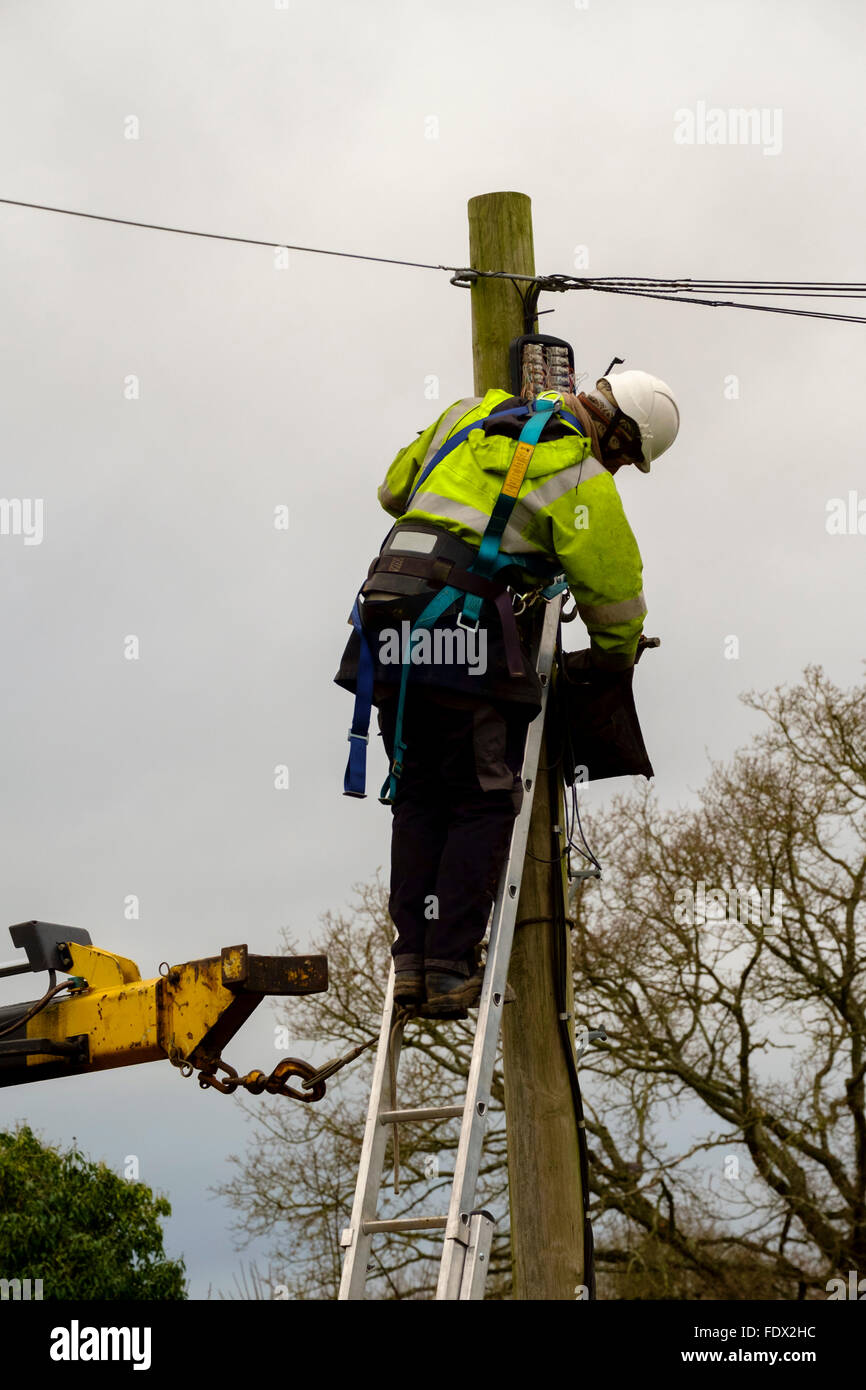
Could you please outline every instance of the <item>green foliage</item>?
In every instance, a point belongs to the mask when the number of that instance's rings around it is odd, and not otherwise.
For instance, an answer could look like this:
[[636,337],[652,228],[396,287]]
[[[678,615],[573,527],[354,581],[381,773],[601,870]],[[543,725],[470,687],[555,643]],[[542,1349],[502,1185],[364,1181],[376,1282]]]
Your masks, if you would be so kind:
[[170,1203],[143,1183],[125,1181],[104,1164],[90,1161],[73,1146],[65,1152],[42,1144],[25,1125],[12,1133],[0,1133],[0,1278],[42,1279],[45,1300],[177,1300],[186,1298],[185,1262],[166,1259],[160,1218],[171,1215]]

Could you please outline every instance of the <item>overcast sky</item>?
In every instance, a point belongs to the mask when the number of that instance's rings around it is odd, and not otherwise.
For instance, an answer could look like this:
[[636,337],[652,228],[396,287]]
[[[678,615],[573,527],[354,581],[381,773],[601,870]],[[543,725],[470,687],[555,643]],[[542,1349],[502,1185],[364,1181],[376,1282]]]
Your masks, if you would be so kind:
[[[351,699],[333,684],[352,598],[389,524],[375,493],[393,454],[471,385],[470,295],[438,272],[293,253],[282,270],[269,249],[185,238],[0,205],[3,498],[43,500],[41,543],[1,534],[3,922],[35,918],[87,927],[97,945],[135,958],[144,974],[243,940],[260,953],[278,950],[281,927],[309,943],[322,913],[350,902],[352,886],[388,863],[389,815],[378,803],[341,797]],[[467,199],[507,188],[532,197],[537,271],[574,273],[614,275],[863,280],[862,8],[857,3],[517,0],[333,0],[317,4],[268,0],[4,0],[0,12],[0,196],[264,240],[462,266],[468,262]],[[664,803],[691,799],[713,758],[726,758],[761,726],[737,692],[793,681],[811,660],[845,686],[861,677],[865,534],[827,534],[827,502],[865,488],[862,423],[864,327],[583,292],[542,298],[543,328],[573,342],[579,369],[593,380],[615,355],[666,378],[681,402],[678,444],[646,477],[631,469],[616,479],[644,558],[649,632],[664,644],[639,667],[636,698]],[[195,1297],[229,1286],[238,1267],[225,1206],[206,1195],[250,1137],[236,1102],[200,1090],[165,1064],[0,1091],[0,1127],[25,1119],[53,1142],[71,1140],[118,1170],[136,1153],[142,1178],[170,1196],[169,1248],[186,1256]],[[263,1007],[225,1051],[237,1067],[274,1065],[273,1019]],[[757,143],[700,143],[711,109],[765,112]],[[0,1004],[36,996],[34,982],[4,981]],[[379,746],[372,751],[371,786],[385,774]],[[280,503],[291,511],[288,532],[273,528]],[[278,764],[289,767],[289,790],[273,789]],[[128,895],[139,896],[139,920],[124,918]]]

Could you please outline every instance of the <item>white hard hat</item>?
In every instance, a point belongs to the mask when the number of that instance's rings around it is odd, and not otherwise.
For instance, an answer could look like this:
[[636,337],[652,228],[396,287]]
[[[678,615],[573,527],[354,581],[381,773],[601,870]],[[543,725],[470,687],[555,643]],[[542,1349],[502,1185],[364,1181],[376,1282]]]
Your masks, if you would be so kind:
[[636,461],[636,467],[647,474],[650,470],[651,462],[669,448],[677,436],[679,425],[679,412],[670,387],[660,378],[640,370],[627,370],[601,379],[608,387],[621,411],[636,423],[640,431],[643,462]]

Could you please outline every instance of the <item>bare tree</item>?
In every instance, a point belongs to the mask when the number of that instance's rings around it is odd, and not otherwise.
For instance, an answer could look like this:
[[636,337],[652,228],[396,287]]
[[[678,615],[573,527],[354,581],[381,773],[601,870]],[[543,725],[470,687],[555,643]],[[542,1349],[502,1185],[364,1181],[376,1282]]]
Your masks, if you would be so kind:
[[[609,1042],[586,1054],[580,1067],[592,1157],[590,1168],[600,1296],[634,1298],[795,1298],[821,1296],[829,1277],[865,1268],[866,1121],[864,1115],[863,883],[866,872],[866,686],[842,693],[815,667],[794,690],[743,697],[770,725],[728,765],[714,766],[697,808],[664,812],[651,791],[619,798],[589,832],[605,863],[604,883],[582,886],[574,900],[575,995],[581,1021],[606,1026]],[[279,1100],[256,1112],[257,1142],[223,1191],[240,1213],[240,1237],[270,1233],[275,1265],[295,1298],[333,1298],[339,1281],[339,1233],[349,1218],[372,1062],[370,1053],[332,1082],[322,1103],[301,1108]],[[329,994],[292,1002],[287,1017],[293,1032],[321,1043],[323,1059],[377,1033],[392,932],[382,884],[363,886],[355,913],[327,916],[317,948],[330,956]],[[472,1042],[472,1023],[418,1021],[407,1029],[400,1071],[400,1103],[452,1104],[461,1098]],[[407,1128],[402,1143],[400,1192],[383,1200],[382,1215],[445,1212],[458,1123]],[[375,1248],[369,1288],[373,1298],[430,1298],[435,1286],[435,1241],[408,1234]],[[508,1203],[501,1073],[497,1070],[483,1178],[485,1203],[504,1213]],[[506,1220],[495,1239],[487,1297],[509,1297],[511,1280]]]
[[[614,1210],[647,1229],[650,1202],[665,1244],[718,1267],[721,1297],[731,1278],[727,1266],[751,1251],[781,1298],[818,1293],[833,1275],[866,1267],[866,1120],[864,1116],[864,876],[866,872],[866,686],[844,693],[811,666],[794,690],[744,697],[770,724],[729,766],[715,765],[696,810],[662,813],[652,792],[619,801],[607,825],[610,872],[599,889],[578,895],[575,963],[580,992],[612,1034],[603,1054],[587,1060],[600,1088],[587,1083],[596,1146],[591,1172],[601,1211]],[[713,1127],[680,1154],[662,1139],[666,1119],[683,1101],[696,1101]],[[727,1232],[690,1230],[678,1221],[679,1193],[687,1196],[692,1222],[725,1216]],[[703,1191],[692,1159],[700,1153],[718,1158]],[[639,1175],[630,1193],[619,1182],[625,1146]]]

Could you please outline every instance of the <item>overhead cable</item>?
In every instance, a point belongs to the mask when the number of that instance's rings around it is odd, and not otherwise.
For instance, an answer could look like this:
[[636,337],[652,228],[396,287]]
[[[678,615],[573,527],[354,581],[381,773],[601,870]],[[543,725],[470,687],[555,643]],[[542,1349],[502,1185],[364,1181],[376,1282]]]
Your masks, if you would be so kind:
[[736,308],[845,322],[866,323],[866,317],[854,315],[714,298],[696,297],[695,291],[718,294],[776,297],[866,299],[866,283],[856,282],[676,278],[614,276],[530,275],[502,270],[485,270],[290,244],[279,240],[248,237],[177,227],[0,197],[0,204],[160,232],[376,263],[449,272],[456,286],[469,288],[480,278],[499,278],[529,284],[536,300],[540,291],[559,292],[582,290],[620,294],[714,307]]

